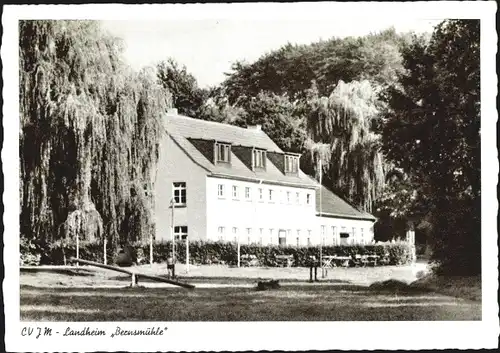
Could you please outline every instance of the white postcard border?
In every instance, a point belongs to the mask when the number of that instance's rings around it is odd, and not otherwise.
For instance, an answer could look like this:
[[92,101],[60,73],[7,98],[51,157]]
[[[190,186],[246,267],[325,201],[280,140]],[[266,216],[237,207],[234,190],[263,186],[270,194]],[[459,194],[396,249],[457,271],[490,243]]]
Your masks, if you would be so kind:
[[[5,306],[5,339],[7,351],[83,351],[106,350],[142,351],[163,350],[173,351],[250,350],[391,349],[497,348],[498,326],[497,280],[498,274],[497,224],[498,203],[496,197],[498,166],[496,143],[497,112],[495,108],[497,85],[495,58],[497,39],[495,24],[496,3],[492,2],[422,2],[418,3],[295,3],[183,5],[39,5],[5,6],[2,20],[4,33],[1,54],[3,65],[3,110],[4,142],[2,153],[4,180],[4,254],[5,276],[3,287]],[[434,19],[457,18],[481,18],[481,43],[482,159],[482,212],[483,320],[479,322],[252,322],[235,323],[229,322],[198,322],[56,323],[43,322],[31,323],[19,321],[19,153],[18,138],[19,134],[18,19],[149,19],[186,20],[204,18],[260,19],[307,18],[331,18],[351,16],[354,24],[365,17],[382,16]],[[169,327],[163,336],[142,338],[130,337],[110,338],[90,337],[42,337],[38,339],[21,337],[22,327],[49,327],[63,332],[69,325],[73,330],[86,327],[106,329],[109,333],[119,326],[130,329],[154,327]]]

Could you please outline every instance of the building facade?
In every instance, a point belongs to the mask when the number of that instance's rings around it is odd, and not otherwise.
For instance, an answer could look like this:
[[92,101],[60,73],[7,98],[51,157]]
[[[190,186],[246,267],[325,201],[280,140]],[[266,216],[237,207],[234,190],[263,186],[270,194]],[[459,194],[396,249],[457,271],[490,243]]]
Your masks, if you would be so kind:
[[370,243],[373,239],[373,227],[375,217],[357,210],[301,171],[299,167],[299,154],[283,152],[258,126],[245,128],[194,119],[178,115],[174,112],[165,116],[165,133],[161,143],[155,186],[156,241],[169,240],[174,236],[182,239],[216,241],[238,241],[242,244],[283,245],[318,245],[322,240],[324,245],[339,244]]

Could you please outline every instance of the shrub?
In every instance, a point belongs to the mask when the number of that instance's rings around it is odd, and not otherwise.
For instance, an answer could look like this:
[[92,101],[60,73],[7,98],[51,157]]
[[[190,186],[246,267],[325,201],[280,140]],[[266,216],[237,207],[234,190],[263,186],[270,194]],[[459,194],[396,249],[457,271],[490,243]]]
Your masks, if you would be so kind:
[[40,264],[40,260],[41,256],[40,248],[33,242],[24,237],[20,237],[20,266],[35,266]]

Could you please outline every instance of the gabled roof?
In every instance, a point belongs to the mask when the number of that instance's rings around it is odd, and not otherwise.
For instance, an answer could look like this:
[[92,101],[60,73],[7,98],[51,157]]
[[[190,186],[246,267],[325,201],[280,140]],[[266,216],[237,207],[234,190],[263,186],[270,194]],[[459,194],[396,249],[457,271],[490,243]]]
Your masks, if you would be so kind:
[[214,122],[191,118],[179,115],[172,115],[166,114],[167,130],[170,134],[176,134],[188,138],[208,140],[212,140],[230,143],[239,146],[254,147],[274,152],[284,153],[266,133],[261,130],[243,128],[236,126]]
[[366,212],[357,209],[346,201],[341,198],[325,187],[322,186],[316,190],[316,208],[317,214],[320,214],[322,216],[338,217],[370,220],[377,220],[374,216]]
[[[189,139],[195,139],[224,142],[237,146],[254,147],[273,152],[284,153],[263,131],[255,129],[248,129],[221,123],[211,122],[178,115],[167,114],[165,118],[165,125],[167,133],[174,141],[194,162],[207,171],[208,175],[238,179],[245,179],[285,185],[297,186],[316,189],[316,209],[318,214],[321,209],[321,216],[371,220],[375,220],[375,217],[365,212],[360,211],[326,188],[322,186],[314,179],[299,170],[298,176],[286,175],[277,168],[268,157],[265,171],[253,171],[231,151],[231,165],[215,164],[204,155]],[[321,206],[320,203],[320,187],[321,189]]]
[[265,171],[253,171],[246,166],[234,153],[231,153],[231,166],[215,164],[204,155],[189,139],[193,139],[212,140],[222,142],[230,143],[237,146],[253,147],[275,152],[284,153],[263,131],[255,129],[248,129],[221,123],[211,122],[187,117],[179,115],[173,115],[167,114],[165,118],[166,130],[169,135],[188,156],[197,164],[214,176],[245,179],[288,185],[294,185],[307,188],[315,188],[319,185],[300,170],[297,176],[283,174],[268,158]]

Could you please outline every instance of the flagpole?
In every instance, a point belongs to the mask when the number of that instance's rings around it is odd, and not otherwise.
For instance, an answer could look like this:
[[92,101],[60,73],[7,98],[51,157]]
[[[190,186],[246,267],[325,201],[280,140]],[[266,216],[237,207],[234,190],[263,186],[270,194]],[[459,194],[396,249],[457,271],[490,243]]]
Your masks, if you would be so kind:
[[[320,191],[319,195],[320,199],[319,205],[320,203],[320,221],[321,223],[322,211],[322,164],[321,155],[319,158],[319,175]],[[322,278],[325,278],[325,274],[323,264],[323,255],[322,251],[323,239],[322,229],[323,231],[323,226],[320,222],[320,263],[322,274]]]

